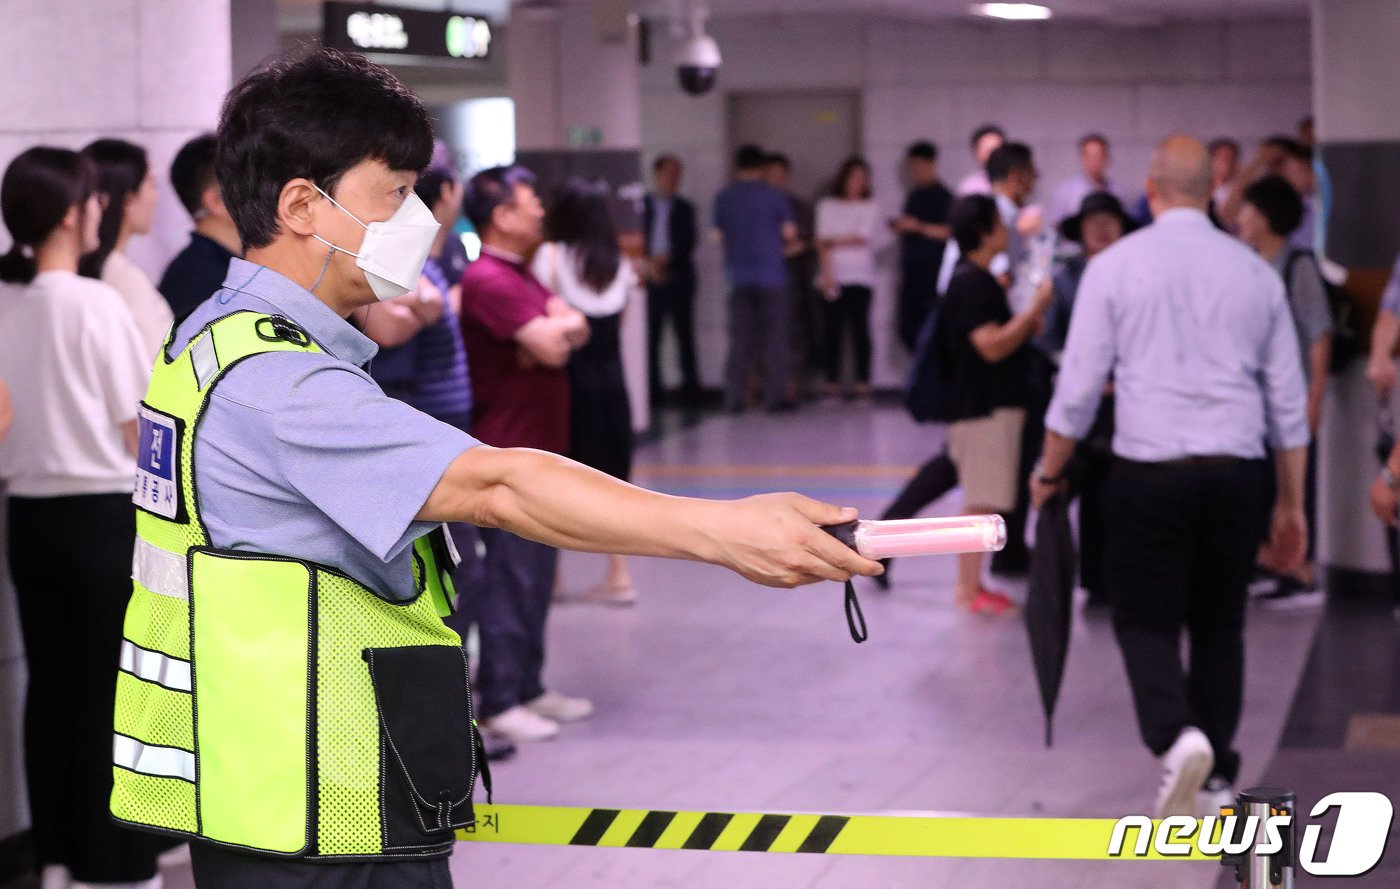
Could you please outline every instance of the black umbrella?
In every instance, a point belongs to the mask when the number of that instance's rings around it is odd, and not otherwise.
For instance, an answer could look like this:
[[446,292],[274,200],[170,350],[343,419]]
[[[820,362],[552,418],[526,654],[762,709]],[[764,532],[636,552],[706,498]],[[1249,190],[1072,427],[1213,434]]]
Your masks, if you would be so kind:
[[1063,677],[1067,654],[1077,560],[1075,543],[1069,517],[1069,498],[1063,493],[1054,496],[1041,508],[1037,522],[1035,544],[1029,567],[1027,600],[1024,611],[1033,663],[1041,694],[1046,720],[1046,746],[1051,747],[1053,736],[1053,716]]

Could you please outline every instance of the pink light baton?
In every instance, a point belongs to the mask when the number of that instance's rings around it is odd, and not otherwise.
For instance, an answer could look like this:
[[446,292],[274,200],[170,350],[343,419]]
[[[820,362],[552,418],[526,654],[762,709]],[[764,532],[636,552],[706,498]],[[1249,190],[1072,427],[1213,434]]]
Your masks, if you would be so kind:
[[1007,541],[1006,524],[1000,515],[972,516],[875,521],[859,521],[826,527],[826,530],[867,558],[876,560],[894,557],[929,555],[945,555],[978,552],[995,552],[1003,549]]
[[[1001,551],[1007,543],[1006,523],[999,514],[941,518],[919,518],[903,520],[857,521],[823,527],[826,531],[867,558],[875,560],[897,557]],[[852,581],[846,581],[845,612],[852,637],[858,644],[869,638],[865,621]]]

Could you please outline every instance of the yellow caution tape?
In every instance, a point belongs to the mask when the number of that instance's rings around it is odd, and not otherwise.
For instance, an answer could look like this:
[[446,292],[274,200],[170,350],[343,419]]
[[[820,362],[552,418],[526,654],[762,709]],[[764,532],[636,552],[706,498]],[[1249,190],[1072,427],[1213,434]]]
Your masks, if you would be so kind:
[[1129,829],[1123,855],[1107,854],[1117,821],[1110,819],[915,816],[684,811],[483,804],[476,806],[476,825],[457,834],[463,841],[518,844],[854,855],[1013,859],[1220,861],[1191,846],[1191,854],[1166,856],[1151,848],[1142,857],[1133,854],[1138,829]]

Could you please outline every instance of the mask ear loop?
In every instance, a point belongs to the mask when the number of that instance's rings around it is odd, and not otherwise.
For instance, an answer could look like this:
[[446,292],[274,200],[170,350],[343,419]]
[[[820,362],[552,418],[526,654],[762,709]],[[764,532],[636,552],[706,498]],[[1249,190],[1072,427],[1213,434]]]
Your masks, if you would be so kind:
[[312,285],[309,289],[309,292],[314,293],[320,285],[328,269],[329,263],[333,255],[337,248],[331,246],[328,250],[320,272]]

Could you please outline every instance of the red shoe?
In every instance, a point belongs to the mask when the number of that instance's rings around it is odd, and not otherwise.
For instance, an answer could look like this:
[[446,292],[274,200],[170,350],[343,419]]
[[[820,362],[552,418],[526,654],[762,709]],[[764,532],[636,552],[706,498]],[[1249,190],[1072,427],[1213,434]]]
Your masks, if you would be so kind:
[[1009,614],[1015,614],[1018,610],[1017,605],[1005,595],[999,592],[980,587],[977,594],[967,605],[967,611],[972,614],[994,617],[998,617]]

